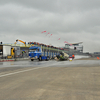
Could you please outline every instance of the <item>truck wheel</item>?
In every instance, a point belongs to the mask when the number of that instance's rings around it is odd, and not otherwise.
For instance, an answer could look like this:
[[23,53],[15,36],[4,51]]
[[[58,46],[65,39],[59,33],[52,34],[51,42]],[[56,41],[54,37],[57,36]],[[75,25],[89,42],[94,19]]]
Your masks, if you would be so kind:
[[42,57],[40,55],[39,60],[40,61],[42,61]]
[[31,59],[32,62],[34,59]]
[[50,60],[49,59],[49,56],[48,55],[46,61]]

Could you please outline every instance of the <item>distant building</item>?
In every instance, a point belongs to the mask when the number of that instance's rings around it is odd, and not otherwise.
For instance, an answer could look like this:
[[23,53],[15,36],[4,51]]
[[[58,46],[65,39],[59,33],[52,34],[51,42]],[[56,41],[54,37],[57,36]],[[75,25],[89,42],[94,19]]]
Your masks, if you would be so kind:
[[69,52],[69,54],[70,54],[77,53],[75,54],[83,53],[83,47],[82,43],[84,42],[80,42],[78,43],[69,43],[65,44],[65,50]]

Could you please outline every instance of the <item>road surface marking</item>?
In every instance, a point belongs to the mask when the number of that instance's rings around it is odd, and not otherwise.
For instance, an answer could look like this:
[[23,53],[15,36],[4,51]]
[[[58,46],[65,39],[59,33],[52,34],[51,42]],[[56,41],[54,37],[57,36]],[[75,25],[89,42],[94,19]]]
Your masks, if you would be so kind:
[[50,66],[47,66],[43,67],[39,67],[26,70],[16,72],[12,73],[4,74],[5,75],[0,75],[0,79],[2,77],[11,75],[20,73],[29,71],[41,68],[49,67]]

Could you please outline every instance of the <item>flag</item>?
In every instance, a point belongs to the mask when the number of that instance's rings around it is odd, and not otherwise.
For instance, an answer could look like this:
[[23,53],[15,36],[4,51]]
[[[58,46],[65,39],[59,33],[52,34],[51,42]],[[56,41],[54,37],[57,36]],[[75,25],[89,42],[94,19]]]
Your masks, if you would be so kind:
[[51,35],[49,37],[53,35],[51,33]]
[[45,31],[40,32],[43,33],[47,31]]
[[66,43],[72,46],[73,45],[65,41],[64,43]]
[[50,34],[49,32],[46,36],[49,34]]
[[61,38],[57,39],[60,40],[60,39]]

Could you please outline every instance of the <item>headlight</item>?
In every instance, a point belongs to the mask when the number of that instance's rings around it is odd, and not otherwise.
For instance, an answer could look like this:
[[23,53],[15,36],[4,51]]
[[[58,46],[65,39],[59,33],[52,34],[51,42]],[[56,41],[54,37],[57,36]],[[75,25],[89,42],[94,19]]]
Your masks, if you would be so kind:
[[37,58],[37,56],[34,57]]

